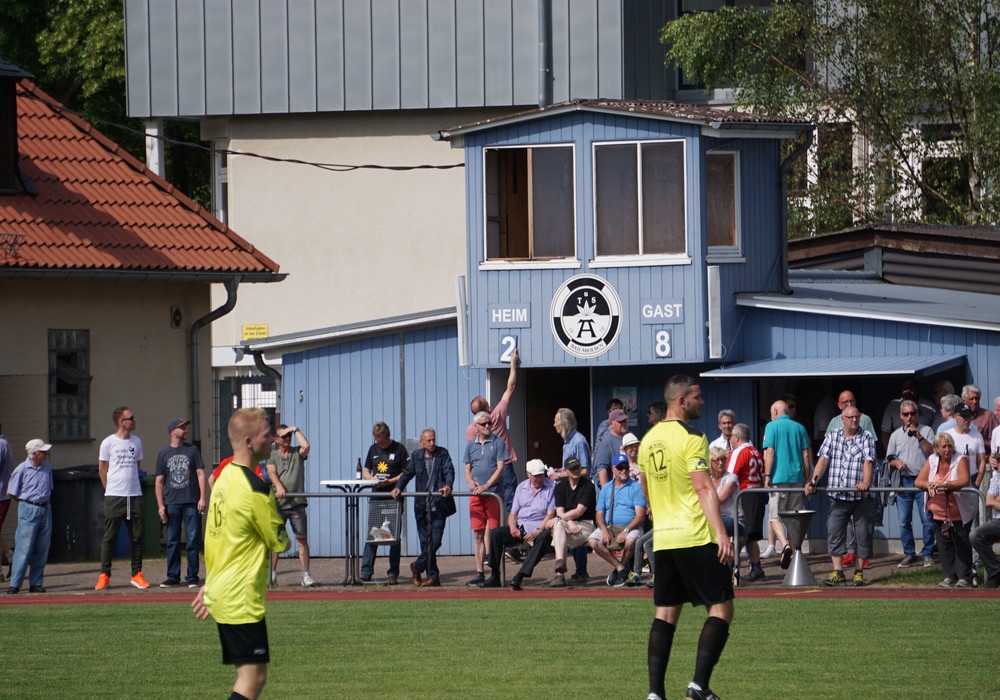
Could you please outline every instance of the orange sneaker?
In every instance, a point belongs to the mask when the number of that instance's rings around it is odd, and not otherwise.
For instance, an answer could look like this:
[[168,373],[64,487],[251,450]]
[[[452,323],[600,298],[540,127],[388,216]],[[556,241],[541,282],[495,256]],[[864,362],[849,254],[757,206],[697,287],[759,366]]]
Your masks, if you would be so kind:
[[100,573],[98,581],[95,586],[95,590],[103,590],[107,588],[110,582],[110,578],[108,574]]
[[137,575],[132,576],[130,580],[132,585],[137,588],[141,589],[145,589],[149,588],[149,584],[144,577],[141,571],[136,574]]

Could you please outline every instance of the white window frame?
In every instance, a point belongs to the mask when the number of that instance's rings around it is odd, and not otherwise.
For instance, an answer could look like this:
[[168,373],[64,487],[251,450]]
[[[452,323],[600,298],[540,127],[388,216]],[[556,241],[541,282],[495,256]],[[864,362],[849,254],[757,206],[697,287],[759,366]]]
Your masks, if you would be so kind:
[[[741,153],[737,150],[718,150],[710,149],[706,154],[706,188],[704,196],[707,204],[708,196],[707,169],[707,155],[732,155],[734,159],[734,225],[735,245],[729,246],[708,246],[707,263],[744,263],[745,259],[742,245],[743,239],[742,232],[741,157]],[[706,219],[706,239],[708,238],[707,223]]]

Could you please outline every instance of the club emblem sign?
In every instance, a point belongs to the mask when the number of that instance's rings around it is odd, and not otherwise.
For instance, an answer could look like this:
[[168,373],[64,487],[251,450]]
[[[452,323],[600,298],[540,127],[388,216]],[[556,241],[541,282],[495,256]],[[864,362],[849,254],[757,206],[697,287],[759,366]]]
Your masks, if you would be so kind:
[[583,358],[595,357],[604,353],[615,343],[621,328],[621,302],[614,288],[606,281],[590,275],[578,275],[564,282],[558,289],[553,297],[550,314],[553,333],[561,345],[572,355]]

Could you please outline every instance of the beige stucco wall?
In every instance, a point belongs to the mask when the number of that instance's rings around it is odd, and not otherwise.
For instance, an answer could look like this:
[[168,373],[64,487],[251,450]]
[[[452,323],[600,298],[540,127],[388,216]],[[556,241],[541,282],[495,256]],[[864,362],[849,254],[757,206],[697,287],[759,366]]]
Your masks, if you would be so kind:
[[[234,230],[279,262],[288,279],[276,285],[241,285],[235,311],[213,325],[213,346],[228,347],[239,343],[243,324],[268,323],[271,336],[455,306],[454,277],[465,272],[465,169],[400,171],[370,170],[334,172],[304,165],[271,162],[243,155],[229,157],[229,222]],[[401,165],[462,163],[463,151],[429,138],[437,130],[483,118],[484,111],[433,111],[414,113],[291,115],[232,119],[223,127],[234,150],[323,163]],[[218,285],[213,291],[213,305],[225,299]]]
[[[17,464],[24,460],[24,444],[33,437],[49,438],[47,404],[48,366],[47,329],[88,329],[90,333],[90,440],[55,443],[49,459],[55,468],[97,463],[99,442],[115,429],[110,415],[117,405],[127,404],[138,417],[136,433],[143,441],[145,470],[152,472],[157,452],[167,444],[167,423],[176,416],[191,417],[191,380],[188,338],[190,323],[209,312],[209,285],[127,282],[75,282],[32,280],[0,281],[0,326],[3,330],[3,341],[0,345],[0,423],[12,446]],[[215,439],[208,328],[201,332],[199,382],[201,394],[201,438],[206,446]],[[182,329],[171,329],[170,308],[179,308],[183,315]]]

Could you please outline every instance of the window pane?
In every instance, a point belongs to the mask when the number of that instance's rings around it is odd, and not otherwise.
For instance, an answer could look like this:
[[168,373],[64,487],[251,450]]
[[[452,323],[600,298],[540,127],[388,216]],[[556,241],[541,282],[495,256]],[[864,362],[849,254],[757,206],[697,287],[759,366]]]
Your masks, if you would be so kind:
[[89,439],[89,389],[91,378],[89,371],[89,330],[72,330],[50,329],[48,335],[49,377],[48,406],[50,439]]
[[487,236],[487,258],[516,258],[525,259],[529,257],[528,194],[527,162],[528,154],[526,149],[493,149],[486,151],[486,198]]
[[706,159],[706,186],[708,246],[736,246],[735,187],[735,154],[707,154]]
[[599,146],[595,148],[596,251],[598,256],[638,254],[638,209],[637,152],[635,144]]
[[682,142],[642,144],[643,210],[643,254],[680,254],[686,251],[684,148]]
[[574,241],[575,237],[573,202],[574,198],[573,157],[573,147],[551,147],[530,149],[532,186],[532,258],[572,257],[575,253]]

